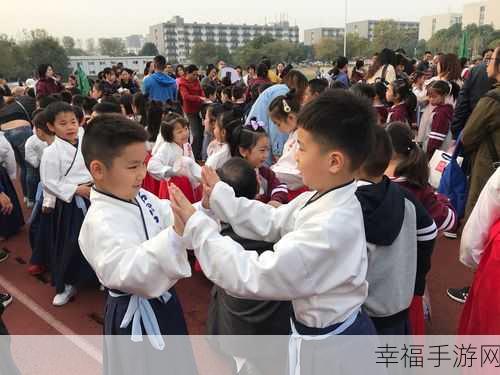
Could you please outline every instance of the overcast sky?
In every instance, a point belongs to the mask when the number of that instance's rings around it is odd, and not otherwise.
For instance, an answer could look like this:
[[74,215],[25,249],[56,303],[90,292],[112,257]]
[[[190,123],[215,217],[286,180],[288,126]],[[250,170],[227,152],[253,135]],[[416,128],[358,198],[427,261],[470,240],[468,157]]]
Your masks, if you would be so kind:
[[[235,1],[179,0],[123,0],[119,1],[91,0],[72,1],[66,0],[29,0],[17,1],[1,0],[1,11],[0,32],[14,37],[23,29],[43,28],[55,36],[71,35],[75,38],[125,36],[133,34],[147,34],[149,25],[169,20],[172,16],[177,15],[184,17],[186,22],[240,23],[261,24],[279,19],[281,13],[285,13],[292,24],[297,24],[301,30],[301,38],[304,29],[322,26],[342,26],[344,21],[344,0],[239,0]],[[462,12],[463,4],[473,2],[472,0],[348,0],[348,21],[389,18],[412,21],[418,21],[420,16],[444,13],[451,11]]]

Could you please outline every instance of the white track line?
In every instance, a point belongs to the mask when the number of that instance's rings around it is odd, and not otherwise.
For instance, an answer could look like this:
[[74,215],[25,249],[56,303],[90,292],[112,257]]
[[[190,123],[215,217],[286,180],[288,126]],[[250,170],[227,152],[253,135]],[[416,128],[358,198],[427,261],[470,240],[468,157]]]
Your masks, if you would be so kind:
[[0,275],[0,285],[11,295],[41,319],[58,332],[66,337],[75,345],[100,364],[102,365],[102,355],[101,351],[77,334],[67,326],[44,309],[31,298],[12,284],[6,279]]

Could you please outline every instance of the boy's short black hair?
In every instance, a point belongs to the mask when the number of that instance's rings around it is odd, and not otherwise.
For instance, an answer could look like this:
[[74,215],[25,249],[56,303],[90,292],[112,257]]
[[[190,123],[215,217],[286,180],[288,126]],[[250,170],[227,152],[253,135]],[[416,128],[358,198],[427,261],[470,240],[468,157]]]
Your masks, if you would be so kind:
[[246,91],[246,87],[239,85],[235,85],[232,87],[231,94],[231,95],[234,100],[238,100],[244,97]]
[[308,83],[308,85],[309,89],[312,94],[320,94],[326,90],[328,88],[329,84],[328,80],[327,80],[323,78],[314,78],[316,79],[311,79]]
[[193,64],[189,65],[188,65],[185,70],[186,73],[189,74],[199,70],[197,66]]
[[373,100],[376,96],[376,92],[374,87],[372,85],[364,83],[357,83],[351,87],[350,90],[355,95],[368,98],[369,100]]
[[33,124],[36,129],[40,129],[41,130],[45,133],[51,135],[55,134],[48,128],[47,123],[47,118],[46,114],[44,110],[42,110],[35,114],[33,118]]
[[45,110],[45,113],[47,118],[47,122],[53,125],[57,116],[58,115],[62,113],[73,113],[74,115],[74,108],[69,104],[65,102],[59,101],[60,102],[56,102],[49,104]]
[[82,108],[77,106],[72,106],[75,114],[79,123],[82,123],[83,119],[85,118],[85,116],[84,112]]
[[351,170],[355,171],[360,167],[367,157],[374,143],[374,131],[377,121],[372,105],[367,99],[356,96],[346,90],[328,90],[305,106],[298,116],[297,122],[299,126],[311,134],[315,142],[322,146],[324,150],[338,149],[345,153],[350,160]]
[[83,95],[77,94],[78,95],[74,95],[72,98],[71,104],[75,106],[77,106],[83,108],[84,106],[85,97]]
[[98,102],[96,99],[89,97],[84,97],[82,104],[83,109],[85,112],[85,113],[90,115],[92,112],[95,105],[99,103]]
[[123,116],[115,114],[106,114],[96,117],[90,121],[86,128],[85,134],[82,141],[82,152],[86,166],[90,169],[91,162],[98,159],[108,167],[112,165],[113,161],[122,151],[127,146],[136,143],[146,142],[148,138],[148,134],[143,126]]
[[376,126],[374,131],[375,135],[375,144],[364,163],[362,164],[361,169],[367,177],[374,177],[374,178],[382,176],[387,168],[392,157],[393,150],[391,140],[385,129],[379,126]]
[[72,100],[72,95],[70,91],[65,90],[60,93],[60,94],[62,101],[66,102],[67,103],[71,104]]
[[212,95],[216,94],[217,90],[217,88],[213,85],[212,84],[208,84],[208,85],[203,86],[204,93],[207,98],[211,96]]
[[235,193],[236,197],[243,197],[254,200],[258,192],[258,185],[256,173],[247,160],[239,157],[233,157],[225,163],[222,167],[217,170],[217,173],[222,181],[226,183],[232,187]]
[[155,65],[155,68],[159,70],[164,70],[167,64],[166,59],[163,55],[157,55],[159,56],[155,56],[153,60]]
[[95,105],[94,104],[93,111],[99,114],[108,114],[112,113],[121,114],[121,109],[119,105],[115,103],[111,102],[104,101]]
[[38,103],[40,108],[44,109],[48,107],[50,104],[60,101],[56,98],[51,96],[41,96],[39,95],[36,100],[37,100]]

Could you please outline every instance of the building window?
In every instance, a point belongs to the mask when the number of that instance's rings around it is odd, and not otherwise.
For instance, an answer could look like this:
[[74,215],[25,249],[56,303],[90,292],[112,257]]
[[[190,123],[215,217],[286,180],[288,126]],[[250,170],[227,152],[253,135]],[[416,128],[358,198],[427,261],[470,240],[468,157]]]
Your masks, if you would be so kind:
[[103,65],[105,65],[105,63],[106,62],[102,61],[98,64]]
[[479,22],[479,26],[480,26],[484,25],[485,19],[485,6],[481,6],[480,9]]
[[94,66],[95,64],[95,62],[89,62],[88,65],[90,66]]

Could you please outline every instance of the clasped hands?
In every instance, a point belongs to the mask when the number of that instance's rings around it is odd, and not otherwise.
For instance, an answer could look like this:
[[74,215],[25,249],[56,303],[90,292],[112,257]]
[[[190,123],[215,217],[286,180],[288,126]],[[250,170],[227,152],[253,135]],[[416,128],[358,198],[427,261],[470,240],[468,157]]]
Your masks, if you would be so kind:
[[[174,231],[181,237],[184,233],[185,225],[191,217],[196,211],[196,210],[178,187],[173,184],[169,184],[169,195],[174,218]],[[210,208],[209,200],[214,187],[220,180],[216,172],[211,168],[206,166],[202,168],[201,178],[202,177],[203,194],[202,205],[206,210]]]

